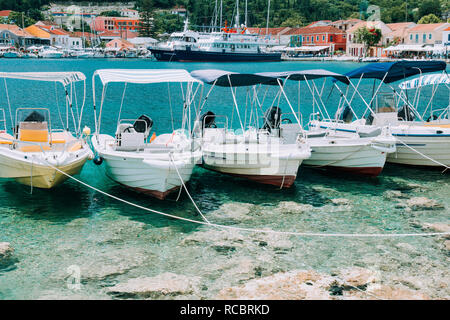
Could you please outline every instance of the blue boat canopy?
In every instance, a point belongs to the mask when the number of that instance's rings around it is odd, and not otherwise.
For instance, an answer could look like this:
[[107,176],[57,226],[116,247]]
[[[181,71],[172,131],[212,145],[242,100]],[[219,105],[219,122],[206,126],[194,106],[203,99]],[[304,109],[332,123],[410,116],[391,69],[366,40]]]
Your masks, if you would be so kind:
[[411,76],[427,73],[441,71],[446,69],[446,63],[443,61],[409,61],[401,60],[403,61],[379,63],[372,63],[356,69],[345,74],[349,78],[360,78],[377,79],[381,80],[385,83],[389,83],[404,79]]
[[257,75],[261,75],[263,76],[281,79],[286,79],[296,81],[313,80],[321,78],[326,78],[330,77],[340,81],[348,84],[349,82],[348,78],[344,75],[332,72],[327,70],[321,69],[313,69],[311,70],[294,71],[276,72],[271,72],[257,73]]
[[277,79],[272,77],[261,75],[248,73],[243,73],[231,72],[223,70],[213,69],[208,69],[204,70],[196,70],[191,72],[191,76],[196,79],[209,84],[214,84],[218,86],[226,87],[251,86],[259,84],[277,85]]

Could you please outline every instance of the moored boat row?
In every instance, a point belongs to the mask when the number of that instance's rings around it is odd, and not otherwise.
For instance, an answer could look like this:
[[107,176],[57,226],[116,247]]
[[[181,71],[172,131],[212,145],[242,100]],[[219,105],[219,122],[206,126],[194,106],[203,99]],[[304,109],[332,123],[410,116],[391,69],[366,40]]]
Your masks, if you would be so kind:
[[[416,63],[401,61],[399,62],[365,66],[344,75],[324,70],[310,70],[248,74],[217,70],[197,70],[190,73],[180,69],[143,69],[139,70],[105,69],[95,71],[93,79],[95,131],[91,138],[92,153],[88,145],[89,129],[81,130],[81,119],[73,117],[73,132],[69,132],[70,122],[62,123],[63,130],[53,129],[49,109],[17,109],[14,121],[11,115],[12,133],[8,133],[4,110],[3,117],[4,128],[0,137],[0,177],[16,179],[20,183],[42,188],[51,188],[80,171],[87,159],[94,159],[94,163],[105,167],[106,175],[114,181],[133,190],[163,199],[187,183],[196,165],[221,173],[281,188],[288,188],[292,186],[302,165],[317,168],[375,177],[380,174],[386,162],[433,167],[450,167],[450,132],[449,105],[439,112],[438,116],[433,115],[438,111],[433,109],[427,123],[422,114],[415,122],[410,114],[418,114],[418,101],[410,102],[406,91],[429,85],[436,86],[450,82],[443,63],[434,61]],[[182,120],[178,126],[172,121],[172,132],[157,135],[153,130],[153,121],[147,114],[126,119],[121,116],[128,106],[124,102],[127,85],[144,85],[160,98],[166,96],[168,109],[172,115],[171,85],[180,89]],[[85,76],[78,72],[64,73],[1,73],[0,77],[61,83],[66,89],[66,102],[68,108],[73,106],[72,95],[68,93],[76,82],[85,82]],[[107,85],[114,83],[125,84],[114,136],[102,131],[102,114],[109,112],[104,104]],[[314,112],[307,126],[303,126],[301,113],[293,108],[293,98],[285,91],[288,84],[298,86],[299,96],[308,93],[300,90],[301,83],[305,83],[312,98]],[[221,88],[230,92],[233,103],[231,122],[226,114],[219,115],[211,111],[203,112],[205,108],[219,109],[208,104],[208,98]],[[341,98],[334,117],[329,117],[328,107],[321,97],[325,94],[316,87],[319,80],[332,82],[333,88],[339,90]],[[362,79],[377,79],[381,82],[368,101],[357,91]],[[367,107],[368,117],[352,121],[356,113],[352,105],[355,96],[359,96]],[[238,88],[243,88],[247,95],[244,117],[237,98]],[[398,91],[391,83],[419,74],[419,78],[402,82]],[[97,99],[95,91],[97,78],[102,86],[102,97]],[[167,84],[167,95],[151,88]],[[383,85],[394,90],[389,94],[379,92]],[[272,102],[265,99],[268,89],[274,92]],[[204,98],[201,94],[205,86],[208,93]]]

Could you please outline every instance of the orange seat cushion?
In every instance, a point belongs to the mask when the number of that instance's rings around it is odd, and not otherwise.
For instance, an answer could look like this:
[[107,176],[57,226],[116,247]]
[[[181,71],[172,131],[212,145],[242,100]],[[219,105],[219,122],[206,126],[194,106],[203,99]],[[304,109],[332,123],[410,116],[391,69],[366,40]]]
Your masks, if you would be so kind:
[[20,139],[21,141],[36,142],[48,142],[48,130],[42,130],[24,129],[20,129],[19,133]]

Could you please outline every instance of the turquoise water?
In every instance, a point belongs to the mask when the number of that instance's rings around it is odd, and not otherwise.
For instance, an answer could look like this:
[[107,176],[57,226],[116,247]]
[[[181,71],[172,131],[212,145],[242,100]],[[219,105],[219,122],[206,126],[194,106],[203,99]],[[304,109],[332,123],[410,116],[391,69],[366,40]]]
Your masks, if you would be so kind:
[[[221,289],[241,284],[248,280],[290,270],[311,269],[330,274],[346,268],[358,266],[376,271],[379,283],[420,291],[433,298],[450,298],[449,256],[444,247],[444,239],[431,237],[375,239],[271,236],[239,232],[227,234],[223,231],[163,217],[123,204],[70,181],[52,190],[32,190],[13,181],[0,181],[0,241],[10,242],[15,251],[13,257],[0,265],[0,299],[43,299],[60,298],[107,299],[116,298],[107,292],[108,288],[133,278],[158,275],[167,272],[200,278],[202,289],[176,298],[215,298]],[[423,233],[425,223],[450,223],[450,175],[434,171],[387,165],[381,176],[375,179],[367,179],[302,169],[292,189],[284,190],[250,183],[196,168],[188,188],[199,207],[212,222],[243,227],[303,232],[340,233]],[[291,62],[251,64],[164,63],[141,60],[4,60],[0,61],[0,71],[80,71],[86,74],[88,92],[84,112],[83,123],[93,128],[91,78],[94,70],[102,68],[184,68],[189,70],[215,68],[243,72],[256,72],[322,68],[337,72],[345,72],[360,65],[352,63]],[[176,195],[165,201],[147,198],[118,186],[105,178],[102,167],[88,163],[78,178],[109,193],[140,205],[187,218],[201,220],[185,193],[176,202]],[[154,119],[157,133],[171,131],[171,117],[167,107],[167,86],[156,86],[151,89],[141,86],[128,86],[122,114],[133,117],[146,113]],[[56,111],[55,90],[53,86],[15,80],[7,82],[12,107],[47,107]],[[124,85],[115,85],[108,88],[109,97],[105,100],[104,131],[111,133],[114,129]],[[233,105],[229,89],[219,89],[212,93],[206,109],[229,114]],[[413,197],[427,197],[443,205],[439,210],[408,210],[402,205]],[[76,290],[68,287],[71,265],[81,270],[81,290]],[[178,87],[171,87],[174,120],[182,118]],[[305,118],[312,109],[308,92],[302,91],[300,106]],[[334,90],[326,102],[334,114],[339,97]],[[298,106],[296,84],[291,84],[286,89],[294,105]],[[448,95],[443,92],[438,94],[436,105],[448,103]],[[0,106],[7,108],[7,102],[1,82]],[[238,89],[240,105],[245,105],[245,89]],[[345,198],[348,204],[334,205],[331,200]],[[373,83],[365,83],[362,91],[370,94]],[[294,210],[299,204],[312,206],[305,210]],[[267,104],[273,95],[272,91],[267,93]],[[61,105],[62,89],[58,88],[59,101]]]

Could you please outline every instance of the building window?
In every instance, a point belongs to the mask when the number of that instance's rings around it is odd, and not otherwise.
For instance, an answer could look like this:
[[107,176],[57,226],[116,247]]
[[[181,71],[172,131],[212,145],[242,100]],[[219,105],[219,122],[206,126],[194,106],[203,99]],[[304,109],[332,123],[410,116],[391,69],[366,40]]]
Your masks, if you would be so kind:
[[423,34],[423,41],[425,44],[426,40],[426,34]]
[[433,39],[432,38],[432,34],[430,32],[429,36],[429,40]]
[[319,36],[316,36],[316,41],[319,41]]
[[334,41],[333,40],[333,36],[330,36],[330,42]]
[[410,39],[412,42],[413,38],[413,35],[411,33],[410,35]]
[[322,37],[322,41],[325,41],[325,36],[323,35]]

